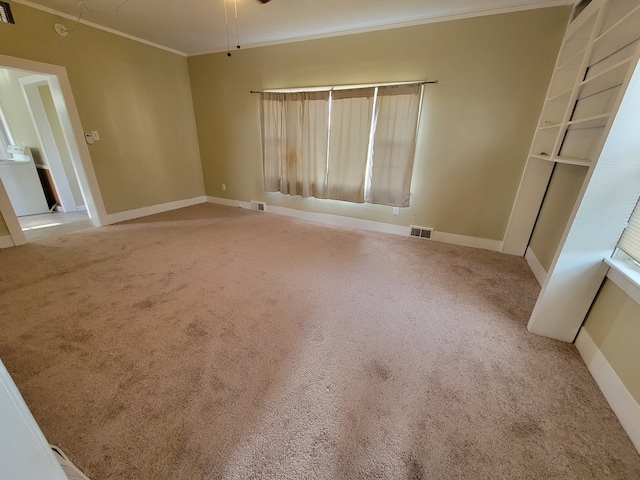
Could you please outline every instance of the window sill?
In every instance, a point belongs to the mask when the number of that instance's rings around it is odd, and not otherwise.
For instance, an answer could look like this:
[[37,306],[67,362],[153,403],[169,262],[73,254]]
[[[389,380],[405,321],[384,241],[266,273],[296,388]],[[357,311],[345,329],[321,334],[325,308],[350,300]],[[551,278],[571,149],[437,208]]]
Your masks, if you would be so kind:
[[623,260],[610,258],[605,258],[603,261],[610,267],[606,277],[612,281],[639,304],[640,304],[640,268],[631,262]]

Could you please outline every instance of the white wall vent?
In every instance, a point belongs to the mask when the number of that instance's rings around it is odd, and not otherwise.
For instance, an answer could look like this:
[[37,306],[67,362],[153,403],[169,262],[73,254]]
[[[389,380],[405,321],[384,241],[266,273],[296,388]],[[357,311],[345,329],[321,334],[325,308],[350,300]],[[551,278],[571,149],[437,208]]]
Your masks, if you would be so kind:
[[434,230],[433,228],[427,227],[415,226],[411,225],[411,229],[410,236],[412,236],[422,238],[430,239]]
[[251,206],[251,209],[254,210],[260,211],[264,211],[266,210],[266,206],[265,202],[253,201],[250,202]]

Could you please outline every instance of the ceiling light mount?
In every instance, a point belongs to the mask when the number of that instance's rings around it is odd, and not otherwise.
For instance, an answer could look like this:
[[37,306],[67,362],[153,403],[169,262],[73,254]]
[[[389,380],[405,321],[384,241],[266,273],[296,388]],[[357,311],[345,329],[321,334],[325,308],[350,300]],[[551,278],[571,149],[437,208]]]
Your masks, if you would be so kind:
[[68,32],[67,27],[59,23],[57,23],[54,25],[54,29],[57,34],[63,37],[64,37],[68,36]]

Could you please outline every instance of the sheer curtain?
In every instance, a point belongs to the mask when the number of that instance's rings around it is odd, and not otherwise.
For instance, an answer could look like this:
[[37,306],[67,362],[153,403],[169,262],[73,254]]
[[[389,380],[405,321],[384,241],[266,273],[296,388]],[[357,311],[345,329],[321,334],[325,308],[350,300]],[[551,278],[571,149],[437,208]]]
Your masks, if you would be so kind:
[[366,199],[368,203],[382,204],[403,207],[409,206],[410,186],[415,151],[418,122],[423,86],[417,83],[404,85],[384,86],[379,87],[377,96],[372,154],[369,173],[370,187],[367,192]]
[[359,203],[364,203],[365,177],[368,155],[375,88],[340,90],[332,92],[329,149],[329,153],[327,165],[327,185],[326,198]]
[[262,122],[264,185],[265,191],[273,192],[279,191],[285,194],[320,197],[325,197],[327,151],[329,130],[329,91],[315,92],[283,93],[262,93]]

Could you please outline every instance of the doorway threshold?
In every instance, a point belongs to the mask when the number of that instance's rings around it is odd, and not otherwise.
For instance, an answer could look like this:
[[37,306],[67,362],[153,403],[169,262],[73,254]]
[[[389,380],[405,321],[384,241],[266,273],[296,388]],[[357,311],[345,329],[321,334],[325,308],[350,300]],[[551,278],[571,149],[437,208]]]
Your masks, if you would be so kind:
[[46,238],[55,237],[78,232],[86,230],[94,227],[87,213],[85,212],[54,212],[18,217],[21,228],[28,242],[32,242]]

